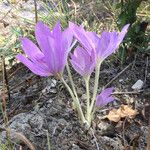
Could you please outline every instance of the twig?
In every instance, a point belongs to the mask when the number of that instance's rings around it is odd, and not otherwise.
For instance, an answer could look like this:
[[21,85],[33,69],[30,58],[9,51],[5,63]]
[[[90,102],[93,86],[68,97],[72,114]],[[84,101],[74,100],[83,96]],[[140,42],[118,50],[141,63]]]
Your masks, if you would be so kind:
[[140,90],[138,91],[133,91],[121,92],[116,92],[112,93],[112,95],[116,95],[129,94],[139,94],[145,90]]
[[147,72],[148,68],[149,61],[147,56],[146,61],[145,73],[144,84],[145,86],[146,82],[148,71]]
[[31,150],[35,150],[35,148],[31,142],[21,133],[17,132],[12,132],[10,133],[14,134],[15,137],[25,143],[30,149]]
[[37,8],[37,2],[38,1],[34,0],[35,13],[35,23],[39,22],[38,21],[38,17]]
[[99,147],[97,140],[97,139],[92,128],[90,128],[90,130],[94,138],[94,139],[96,146],[97,150],[100,150]]
[[[0,103],[0,107],[2,114],[3,120],[6,127],[8,124],[8,120],[6,108],[6,98],[5,93],[6,87],[5,89],[6,84],[5,75],[5,68],[4,70],[5,66],[5,61],[1,55],[2,60],[2,64],[3,78],[3,92],[1,96],[2,96],[2,102]],[[6,132],[6,135],[8,143],[8,150],[10,148],[11,150],[12,146],[9,136],[10,138],[9,133],[10,132]]]
[[111,80],[109,80],[111,81],[107,83],[104,87],[105,88],[108,86],[114,81],[124,72],[130,67],[132,67],[130,66],[134,63],[131,63],[126,67],[120,72],[119,72],[117,76],[116,76]]
[[5,131],[11,134],[9,135],[14,138],[15,139],[16,139],[20,140],[28,146],[29,149],[30,147],[30,150],[35,150],[35,148],[31,142],[21,133],[14,131],[9,128],[6,128],[2,126],[0,126],[0,130],[3,131]]
[[137,55],[138,54],[135,54],[133,64],[131,69],[132,71],[136,63]]
[[9,124],[8,123],[8,119],[6,111],[6,104],[5,93],[3,93],[2,96],[2,102],[0,103],[0,107],[2,114],[3,119],[2,122],[4,121],[5,125]]
[[[8,97],[8,103],[10,106],[10,91],[8,81],[7,75],[5,61],[5,59],[2,55],[1,57],[2,62],[2,66],[3,80],[3,86],[5,87],[6,86]],[[4,92],[5,94],[5,91]]]
[[51,150],[50,139],[48,130],[47,132],[46,130],[47,138],[48,150]]

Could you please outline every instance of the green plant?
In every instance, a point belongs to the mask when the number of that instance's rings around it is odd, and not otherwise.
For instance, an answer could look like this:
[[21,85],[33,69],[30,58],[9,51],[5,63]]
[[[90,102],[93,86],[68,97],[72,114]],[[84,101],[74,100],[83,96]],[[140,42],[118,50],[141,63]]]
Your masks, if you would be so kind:
[[61,23],[63,28],[65,28],[67,26],[68,20],[69,20],[71,16],[69,14],[69,9],[67,4],[66,1],[60,0],[62,1],[57,2],[57,3],[52,0],[48,0],[50,1],[46,1],[43,5],[43,6],[45,10],[45,11],[37,15],[39,15],[39,20],[40,20],[45,23],[49,25],[50,27],[54,27],[53,26],[57,20],[60,20]]
[[16,54],[20,46],[19,40],[18,39],[22,34],[21,29],[17,27],[11,27],[10,30],[9,34],[5,37],[7,38],[1,39],[0,54],[0,56],[2,56],[7,59],[4,60],[6,60],[6,64],[10,66],[11,67],[13,63],[15,54]]
[[0,150],[7,150],[8,146],[7,148],[7,145],[0,142]]
[[142,18],[137,15],[138,9],[139,9],[141,5],[143,0],[131,0],[125,1],[121,0],[116,6],[117,9],[120,9],[120,13],[117,17],[117,25],[120,30],[125,24],[129,23],[130,25],[129,31],[123,44],[120,46],[119,51],[119,56],[121,60],[122,64],[128,56],[133,56],[134,53],[143,52],[147,49],[148,45],[149,40],[150,42],[150,37],[147,32],[146,30],[148,25],[148,20],[145,16],[145,19]]

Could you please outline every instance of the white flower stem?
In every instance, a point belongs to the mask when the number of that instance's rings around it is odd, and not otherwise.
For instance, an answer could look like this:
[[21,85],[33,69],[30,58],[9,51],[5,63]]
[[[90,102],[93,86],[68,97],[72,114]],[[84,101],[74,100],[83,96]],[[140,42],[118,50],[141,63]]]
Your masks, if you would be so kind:
[[73,92],[69,86],[66,82],[62,76],[61,80],[69,92],[73,100],[73,101],[77,107],[77,109],[79,116],[81,119],[82,123],[87,123],[87,121],[85,119],[82,109],[80,104],[79,99],[74,96]]
[[87,119],[89,114],[90,116],[89,112],[90,108],[89,110],[90,106],[90,95],[89,86],[89,82],[90,76],[86,76],[88,77],[84,77],[86,89],[86,93],[87,97],[86,96],[87,101],[86,106],[87,107],[86,114]]
[[73,92],[76,98],[78,99],[78,97],[74,84],[70,70],[70,68],[67,60],[66,67],[68,74],[71,85]]
[[95,72],[95,80],[93,92],[93,95],[91,103],[89,112],[91,116],[89,116],[89,120],[88,118],[89,122],[90,122],[92,118],[91,119],[92,115],[92,111],[95,103],[98,87],[99,79],[100,70],[101,62],[98,61],[96,65]]

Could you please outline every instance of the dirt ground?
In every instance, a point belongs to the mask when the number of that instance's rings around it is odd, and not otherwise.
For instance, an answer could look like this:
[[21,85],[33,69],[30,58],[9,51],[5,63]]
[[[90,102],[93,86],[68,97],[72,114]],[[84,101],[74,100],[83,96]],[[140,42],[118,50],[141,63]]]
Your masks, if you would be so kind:
[[[13,66],[8,72],[8,76],[10,91],[10,105],[7,110],[9,121],[9,127],[13,130],[20,132],[27,137],[36,148],[36,150],[47,150],[47,132],[49,135],[52,150],[90,150],[97,149],[96,144],[97,144],[100,150],[128,150],[130,149],[145,150],[147,144],[149,111],[150,105],[150,65],[146,66],[148,56],[142,55],[140,57],[130,62],[121,67],[116,60],[111,61],[109,59],[103,63],[101,70],[99,90],[115,77],[124,69],[123,73],[107,87],[114,86],[115,88],[115,92],[123,92],[119,94],[115,94],[115,101],[111,103],[107,106],[101,109],[98,109],[95,115],[92,125],[93,130],[86,130],[79,122],[75,112],[72,108],[72,101],[67,91],[60,82],[51,77],[47,78],[41,78],[31,73],[26,67],[19,63]],[[133,119],[127,118],[123,119],[116,123],[115,123],[103,118],[112,108],[119,108],[123,103],[131,106],[139,112]],[[72,70],[74,80],[80,97],[81,102],[84,101],[85,86],[79,75]],[[138,79],[145,80],[145,83],[140,93],[126,93],[134,91],[130,88]],[[93,84],[94,78],[94,74],[92,74],[91,85]],[[129,65],[129,66],[125,71],[124,68]],[[67,79],[66,73],[64,73],[65,78]],[[21,142],[19,144],[23,145]],[[26,149],[24,144],[24,149]]]

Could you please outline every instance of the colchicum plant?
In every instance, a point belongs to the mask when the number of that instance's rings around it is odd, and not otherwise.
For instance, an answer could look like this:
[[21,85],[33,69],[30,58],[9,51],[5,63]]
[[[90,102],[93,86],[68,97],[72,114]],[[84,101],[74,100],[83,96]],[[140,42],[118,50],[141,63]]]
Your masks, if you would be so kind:
[[[105,105],[114,100],[114,99],[111,95],[113,88],[109,88],[102,90],[100,94],[97,93],[100,71],[100,67],[103,61],[109,56],[116,51],[126,34],[129,24],[124,26],[120,33],[118,33],[115,31],[112,32],[104,31],[99,36],[94,32],[85,31],[83,27],[70,22],[69,27],[62,31],[61,32],[61,27],[59,21],[58,21],[52,30],[52,31],[44,24],[42,22],[38,22],[35,27],[35,35],[38,45],[37,47],[33,42],[26,38],[21,38],[21,42],[22,48],[26,56],[19,54],[15,57],[25,65],[35,74],[46,77],[53,76],[62,81],[65,86],[69,92],[76,110],[80,119],[82,123],[90,127],[93,117],[95,111],[95,107],[101,107]],[[77,93],[74,84],[69,65],[69,61],[76,72],[80,74],[85,82],[87,99],[86,102],[86,110],[83,109]],[[89,82],[91,74],[95,69],[95,83],[93,89],[93,95],[90,94],[89,87]],[[66,66],[71,87],[67,84],[63,77],[63,72]],[[71,51],[78,40],[79,44],[72,53]]]

